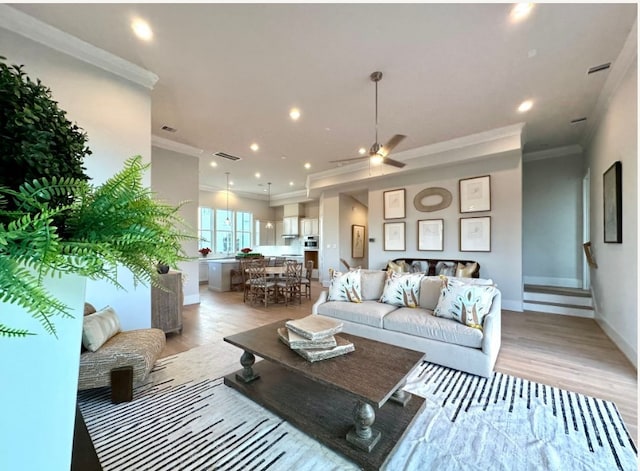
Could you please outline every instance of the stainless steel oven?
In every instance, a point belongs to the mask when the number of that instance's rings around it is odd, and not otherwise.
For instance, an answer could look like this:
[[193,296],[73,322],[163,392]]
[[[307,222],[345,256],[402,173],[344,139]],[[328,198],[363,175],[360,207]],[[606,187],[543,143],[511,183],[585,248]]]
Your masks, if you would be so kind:
[[318,236],[305,236],[304,239],[304,249],[307,250],[318,250],[319,246]]

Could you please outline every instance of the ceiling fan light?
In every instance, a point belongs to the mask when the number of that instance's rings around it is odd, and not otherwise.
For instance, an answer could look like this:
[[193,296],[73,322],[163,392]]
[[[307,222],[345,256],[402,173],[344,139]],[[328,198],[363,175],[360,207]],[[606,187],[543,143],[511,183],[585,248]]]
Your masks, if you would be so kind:
[[383,158],[382,156],[378,154],[375,154],[371,156],[370,159],[371,164],[376,165],[382,164],[383,162]]

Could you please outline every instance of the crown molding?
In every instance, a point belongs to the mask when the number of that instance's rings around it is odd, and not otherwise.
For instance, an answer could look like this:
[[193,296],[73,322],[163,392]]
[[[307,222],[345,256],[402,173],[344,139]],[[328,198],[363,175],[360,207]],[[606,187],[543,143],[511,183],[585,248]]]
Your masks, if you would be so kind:
[[618,56],[615,60],[596,103],[592,115],[593,117],[587,121],[587,128],[581,143],[583,148],[588,148],[590,143],[594,136],[597,129],[609,106],[611,99],[620,86],[629,68],[635,62],[637,65],[637,52],[638,48],[637,27],[637,19],[636,19]]
[[549,149],[547,149],[540,151],[525,153],[523,155],[523,161],[527,162],[547,159],[561,157],[565,156],[570,155],[582,154],[583,150],[582,145],[571,145]]
[[191,156],[200,157],[204,154],[204,150],[185,144],[181,143],[161,137],[156,135],[151,135],[151,144],[156,147],[172,151]]
[[341,186],[348,183],[352,185],[354,181],[367,180],[415,171],[426,168],[442,165],[452,165],[465,161],[487,157],[489,155],[498,154],[516,149],[522,149],[522,140],[525,123],[519,123],[416,148],[393,154],[393,158],[406,164],[404,168],[377,165],[370,169],[367,159],[362,163],[351,164],[308,175],[306,182],[307,193],[309,197],[316,196],[322,189]]
[[156,74],[86,42],[5,4],[0,4],[0,27],[8,30],[39,43],[119,76],[148,89],[152,89],[159,78]]

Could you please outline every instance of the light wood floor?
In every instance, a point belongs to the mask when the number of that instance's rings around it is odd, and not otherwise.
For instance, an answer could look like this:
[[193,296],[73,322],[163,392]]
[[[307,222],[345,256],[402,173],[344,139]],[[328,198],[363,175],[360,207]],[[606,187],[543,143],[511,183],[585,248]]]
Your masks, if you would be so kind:
[[[503,310],[502,335],[502,345],[495,369],[504,373],[615,402],[635,442],[638,443],[638,418],[637,371],[605,334],[594,320],[567,316],[529,312],[521,313]],[[258,306],[245,305],[239,292],[216,293],[209,291],[205,284],[200,287],[201,304],[186,306],[183,312],[183,334],[167,334],[167,344],[162,356],[167,356],[218,340],[225,336],[285,318],[299,318],[310,314],[312,305],[322,288],[315,282],[312,287],[312,299],[286,307],[282,305]]]

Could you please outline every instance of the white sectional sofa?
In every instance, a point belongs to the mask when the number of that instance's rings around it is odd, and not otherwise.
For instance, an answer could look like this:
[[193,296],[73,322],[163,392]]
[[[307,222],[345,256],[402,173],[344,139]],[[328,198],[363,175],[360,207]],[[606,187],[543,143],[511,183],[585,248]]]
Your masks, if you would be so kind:
[[[383,293],[386,277],[386,271],[361,270],[361,302],[337,301],[327,301],[328,290],[323,291],[313,306],[312,313],[339,319],[344,322],[344,332],[419,351],[426,352],[426,360],[434,363],[486,377],[491,376],[501,343],[501,292],[496,288],[488,314],[483,318],[482,329],[470,327],[455,320],[442,317],[436,317],[433,313],[438,302],[441,280],[436,276],[424,276],[420,284],[418,307],[400,307],[378,301]],[[468,282],[478,284],[491,283],[486,279],[464,279]]]

